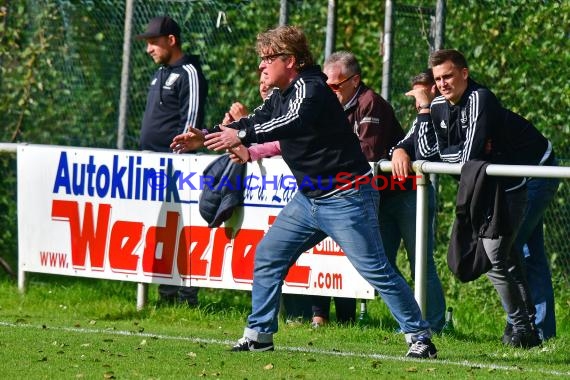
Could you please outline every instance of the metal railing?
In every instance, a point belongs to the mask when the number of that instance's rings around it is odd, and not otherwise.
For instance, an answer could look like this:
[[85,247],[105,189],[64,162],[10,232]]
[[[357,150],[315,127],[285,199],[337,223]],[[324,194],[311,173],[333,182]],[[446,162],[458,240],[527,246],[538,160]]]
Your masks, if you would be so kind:
[[[459,175],[461,172],[462,164],[454,164],[424,161],[421,160],[413,162],[413,168],[417,176],[417,191],[416,228],[416,244],[415,248],[416,256],[415,266],[414,293],[416,299],[425,317],[426,299],[427,241],[428,205],[428,197],[429,175],[423,174],[444,174]],[[528,177],[555,178],[570,178],[570,167],[554,166],[508,165],[503,165],[491,164],[486,169],[486,175],[493,176]],[[391,172],[392,169],[390,160],[382,160],[377,163],[376,172]]]
[[21,144],[15,143],[0,143],[0,152],[3,152],[16,153],[18,145],[22,145]]

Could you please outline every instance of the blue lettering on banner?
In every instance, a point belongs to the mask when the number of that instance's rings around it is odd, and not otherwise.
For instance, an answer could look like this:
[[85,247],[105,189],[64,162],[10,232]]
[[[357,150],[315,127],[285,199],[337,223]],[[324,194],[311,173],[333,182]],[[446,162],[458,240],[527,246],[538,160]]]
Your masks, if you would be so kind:
[[111,186],[111,197],[116,198],[118,192],[118,196],[121,200],[125,198],[125,193],[123,185],[123,177],[126,172],[127,168],[123,166],[119,168],[118,157],[116,154],[113,158],[113,172]]
[[63,186],[65,189],[65,194],[71,194],[71,183],[69,179],[69,173],[67,156],[67,152],[61,152],[60,158],[56,175],[53,191],[53,193],[59,193],[59,188]]
[[189,182],[194,172],[180,180],[181,172],[173,169],[173,159],[160,158],[158,168],[143,167],[141,157],[128,156],[126,159],[119,155],[113,155],[111,166],[104,164],[97,164],[95,155],[89,155],[86,162],[70,162],[66,151],[61,151],[52,192],[56,194],[62,194],[105,198],[107,197],[123,199],[180,202],[180,198],[176,182],[187,184],[192,189],[197,189]]

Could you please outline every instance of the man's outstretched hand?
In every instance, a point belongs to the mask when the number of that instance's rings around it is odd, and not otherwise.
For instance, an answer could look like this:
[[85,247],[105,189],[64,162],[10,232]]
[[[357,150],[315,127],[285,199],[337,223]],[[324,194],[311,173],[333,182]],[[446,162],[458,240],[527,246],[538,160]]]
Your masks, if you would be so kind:
[[232,148],[236,147],[241,144],[240,140],[237,136],[238,130],[221,126],[220,125],[221,132],[209,133],[205,138],[204,144],[208,149],[216,151],[228,150]]
[[170,147],[174,153],[185,153],[190,151],[194,151],[204,146],[205,137],[201,130],[193,127],[188,127],[188,131],[174,137]]

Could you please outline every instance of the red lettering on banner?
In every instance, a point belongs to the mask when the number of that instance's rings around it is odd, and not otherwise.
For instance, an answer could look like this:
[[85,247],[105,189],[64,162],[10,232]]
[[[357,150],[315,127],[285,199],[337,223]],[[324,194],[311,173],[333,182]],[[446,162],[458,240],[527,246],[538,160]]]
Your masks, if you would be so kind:
[[[254,258],[257,245],[264,235],[265,230],[239,229],[232,240],[233,229],[229,228],[219,228],[213,229],[203,226],[184,226],[178,238],[180,216],[178,212],[167,212],[165,226],[152,226],[144,233],[145,225],[141,222],[119,220],[112,223],[109,234],[111,204],[98,204],[97,215],[94,215],[94,204],[86,202],[81,221],[78,201],[52,200],[52,219],[68,221],[70,227],[71,249],[71,261],[74,268],[85,268],[88,251],[91,270],[104,270],[106,251],[109,255],[109,266],[114,271],[132,273],[137,273],[140,258],[137,250],[144,238],[144,249],[142,255],[142,270],[145,275],[171,278],[173,274],[173,264],[176,256],[178,272],[182,278],[197,277],[222,281],[227,248],[232,246],[231,267],[232,278],[237,282],[251,283],[253,279]],[[290,268],[285,280],[288,285],[309,287],[311,267],[294,264]],[[313,249],[318,254],[335,254],[342,255],[342,253],[323,253],[318,249],[321,244]],[[275,215],[268,218],[269,226],[274,221]],[[178,240],[178,251],[174,250]]]
[[231,268],[232,266],[232,274],[235,281],[240,282],[251,283],[253,279],[253,273],[255,250],[258,243],[264,235],[264,232],[259,230],[249,230],[241,229],[236,234],[234,241]]
[[212,253],[210,267],[210,271],[209,275],[210,279],[222,280],[222,273],[225,256],[226,249],[231,243],[231,236],[234,229],[228,228],[217,228],[215,231],[213,244],[212,247]]
[[286,277],[284,281],[287,285],[292,286],[309,287],[309,281],[311,270],[311,268],[307,266],[300,266],[295,263],[293,266],[291,266]]
[[185,226],[182,230],[180,235],[177,260],[178,270],[182,277],[198,276],[202,277],[206,277],[207,273],[207,260],[202,259],[206,251],[209,244],[211,229],[207,227],[195,226]]
[[140,222],[118,221],[112,225],[109,247],[109,261],[110,267],[114,270],[130,272],[136,272],[139,258],[135,253],[136,248],[139,246],[141,240],[144,225]]
[[88,249],[89,251],[91,266],[93,270],[103,270],[104,266],[105,252],[110,215],[111,206],[107,204],[100,204],[98,208],[97,219],[95,226],[93,216],[93,204],[88,201],[85,205],[82,226],[80,221],[78,201],[53,200],[52,205],[52,219],[68,220],[70,226],[71,244],[72,264],[74,268],[84,268]]
[[[178,222],[179,214],[176,212],[167,212],[166,221],[166,225],[162,227],[150,227],[146,234],[145,246],[143,256],[143,272],[146,274],[161,275],[165,277],[172,277],[172,271],[178,228]],[[159,244],[162,246],[161,257],[157,257],[157,253]]]
[[344,256],[344,253],[338,244],[331,238],[327,237],[319,243],[313,248],[313,254],[324,255],[340,256]]

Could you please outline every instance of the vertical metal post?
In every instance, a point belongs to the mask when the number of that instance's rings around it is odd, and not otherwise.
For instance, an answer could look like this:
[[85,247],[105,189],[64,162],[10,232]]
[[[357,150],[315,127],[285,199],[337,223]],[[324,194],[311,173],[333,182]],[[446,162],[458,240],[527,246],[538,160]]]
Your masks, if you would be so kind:
[[446,3],[445,0],[437,0],[436,7],[436,11],[435,20],[436,24],[435,33],[435,42],[434,40],[435,50],[443,49],[444,45],[445,25]]
[[383,58],[382,81],[382,88],[381,93],[382,97],[388,101],[390,101],[391,73],[392,52],[393,36],[392,26],[393,16],[393,0],[386,0],[385,5],[385,16],[383,40],[383,50],[382,54]]
[[[436,4],[435,21],[435,27],[434,50],[444,49],[445,31],[446,0],[437,0]],[[435,205],[436,211],[438,208],[438,175],[435,173],[430,173],[430,180],[434,186],[435,196]],[[433,231],[437,231],[437,226],[438,220],[437,213],[433,221]]]
[[325,59],[331,55],[335,48],[336,30],[336,0],[328,0],[327,21],[326,35],[325,50]]
[[[437,0],[435,8],[435,27],[434,50],[443,49],[445,38],[445,0]],[[439,176],[435,173],[431,173],[429,176],[431,182],[432,182],[435,193],[435,209],[437,210],[438,195],[439,183]],[[433,230],[437,232],[437,213],[433,221]]]
[[[121,79],[118,126],[117,135],[117,149],[124,149],[125,134],[126,128],[128,105],[128,94],[130,71],[131,41],[133,13],[133,8],[134,0],[126,0],[125,7],[124,32]],[[148,294],[148,285],[144,283],[138,283],[137,290],[137,310],[141,310],[146,305]]]
[[121,80],[118,123],[117,136],[117,149],[124,149],[125,134],[127,117],[128,92],[130,69],[131,29],[132,31],[133,7],[133,0],[127,0],[125,7],[124,33]]
[[279,24],[280,26],[287,25],[288,23],[288,6],[287,1],[289,0],[280,0],[280,9]]
[[147,302],[148,296],[148,284],[144,283],[137,283],[137,299],[136,308],[138,311],[142,310],[145,306]]
[[416,213],[416,234],[415,257],[415,275],[414,284],[415,282],[414,292],[415,298],[422,312],[424,319],[426,315],[427,283],[427,234],[428,212],[429,177],[422,172],[421,166],[424,161],[414,161],[414,171],[418,177],[416,181],[417,189],[416,194],[417,198]]
[[17,278],[18,284],[18,289],[21,294],[25,293],[26,283],[26,272],[21,268],[20,267],[20,263],[18,266],[18,280]]

